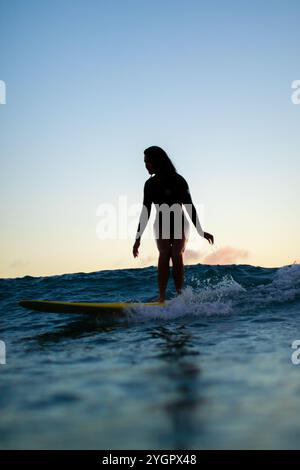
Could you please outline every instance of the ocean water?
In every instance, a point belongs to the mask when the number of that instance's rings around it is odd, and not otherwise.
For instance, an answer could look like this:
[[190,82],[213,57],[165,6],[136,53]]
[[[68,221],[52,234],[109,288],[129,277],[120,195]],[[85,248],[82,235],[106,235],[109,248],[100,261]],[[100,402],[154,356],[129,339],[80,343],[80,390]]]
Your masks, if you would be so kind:
[[185,290],[181,296],[175,297],[172,278],[169,283],[168,297],[170,301],[167,307],[142,307],[129,311],[124,318],[103,320],[87,315],[66,315],[32,312],[18,306],[19,299],[39,299],[77,301],[147,301],[157,294],[156,267],[60,275],[48,277],[27,277],[0,280],[0,340],[6,344],[6,364],[0,365],[0,449],[285,449],[300,449],[300,366],[292,363],[292,342],[300,338],[300,264],[275,269],[240,265],[217,266],[199,265],[187,266],[185,272]]

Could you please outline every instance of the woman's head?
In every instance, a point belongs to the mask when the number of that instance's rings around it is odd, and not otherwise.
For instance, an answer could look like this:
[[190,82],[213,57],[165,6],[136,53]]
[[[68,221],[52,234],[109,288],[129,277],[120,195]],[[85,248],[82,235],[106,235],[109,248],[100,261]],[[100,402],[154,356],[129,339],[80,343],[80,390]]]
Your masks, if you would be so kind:
[[176,169],[168,156],[165,151],[161,148],[157,146],[152,146],[144,150],[144,155],[145,155],[144,159],[145,163],[147,169],[150,174],[165,174],[176,173]]

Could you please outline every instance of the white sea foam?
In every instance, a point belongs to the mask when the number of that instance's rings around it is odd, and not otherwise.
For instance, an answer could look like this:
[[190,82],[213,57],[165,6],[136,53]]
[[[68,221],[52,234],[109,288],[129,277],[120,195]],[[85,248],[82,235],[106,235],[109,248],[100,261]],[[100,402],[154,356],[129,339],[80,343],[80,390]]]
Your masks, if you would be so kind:
[[282,267],[277,270],[272,281],[268,283],[245,289],[229,274],[224,275],[217,283],[214,279],[198,280],[194,277],[192,280],[193,287],[189,286],[184,289],[182,294],[168,301],[165,306],[138,306],[133,309],[128,310],[128,317],[134,320],[163,319],[169,320],[189,315],[201,317],[226,316],[235,313],[249,312],[260,307],[265,307],[292,301],[296,299],[300,294],[300,264],[293,264],[293,265]]
[[188,315],[203,317],[230,315],[233,311],[233,304],[235,300],[240,293],[245,292],[245,289],[233,279],[230,275],[225,275],[218,283],[213,286],[208,284],[201,287],[193,288],[189,286],[184,289],[182,294],[168,301],[165,306],[139,306],[128,310],[128,316],[137,319],[173,319]]
[[272,282],[266,285],[257,286],[254,298],[255,303],[263,305],[274,303],[283,303],[295,300],[298,295],[300,295],[300,264],[294,264],[277,269]]

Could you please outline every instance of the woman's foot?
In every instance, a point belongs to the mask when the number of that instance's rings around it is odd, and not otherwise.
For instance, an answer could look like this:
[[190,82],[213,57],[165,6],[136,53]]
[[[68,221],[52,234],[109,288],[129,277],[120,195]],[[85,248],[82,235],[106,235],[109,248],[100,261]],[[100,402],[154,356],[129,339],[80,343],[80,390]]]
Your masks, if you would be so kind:
[[151,298],[148,300],[147,301],[147,302],[154,303],[161,303],[165,302],[165,298],[163,297],[154,297],[156,298]]
[[156,298],[153,302],[158,303],[164,303],[165,302],[165,298],[163,297],[158,297],[160,298]]

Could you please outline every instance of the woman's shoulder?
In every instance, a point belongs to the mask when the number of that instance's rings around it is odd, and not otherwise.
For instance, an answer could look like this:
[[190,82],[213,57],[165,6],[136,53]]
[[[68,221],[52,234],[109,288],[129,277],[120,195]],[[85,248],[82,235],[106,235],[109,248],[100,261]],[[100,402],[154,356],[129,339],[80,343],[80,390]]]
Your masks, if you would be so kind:
[[171,174],[165,175],[164,176],[158,175],[151,176],[146,180],[145,184],[145,188],[148,188],[155,187],[155,185],[159,185],[163,184],[163,185],[169,182],[172,182],[176,184],[181,186],[188,187],[188,183],[187,182],[183,176],[176,172]]
[[176,173],[177,182],[182,185],[186,187],[188,187],[188,184],[184,177],[178,173]]
[[148,186],[150,186],[153,182],[154,177],[152,176],[150,176],[145,182],[145,187]]
[[151,176],[145,181],[144,188],[144,190],[147,191],[151,191],[153,188],[154,178],[155,177]]

